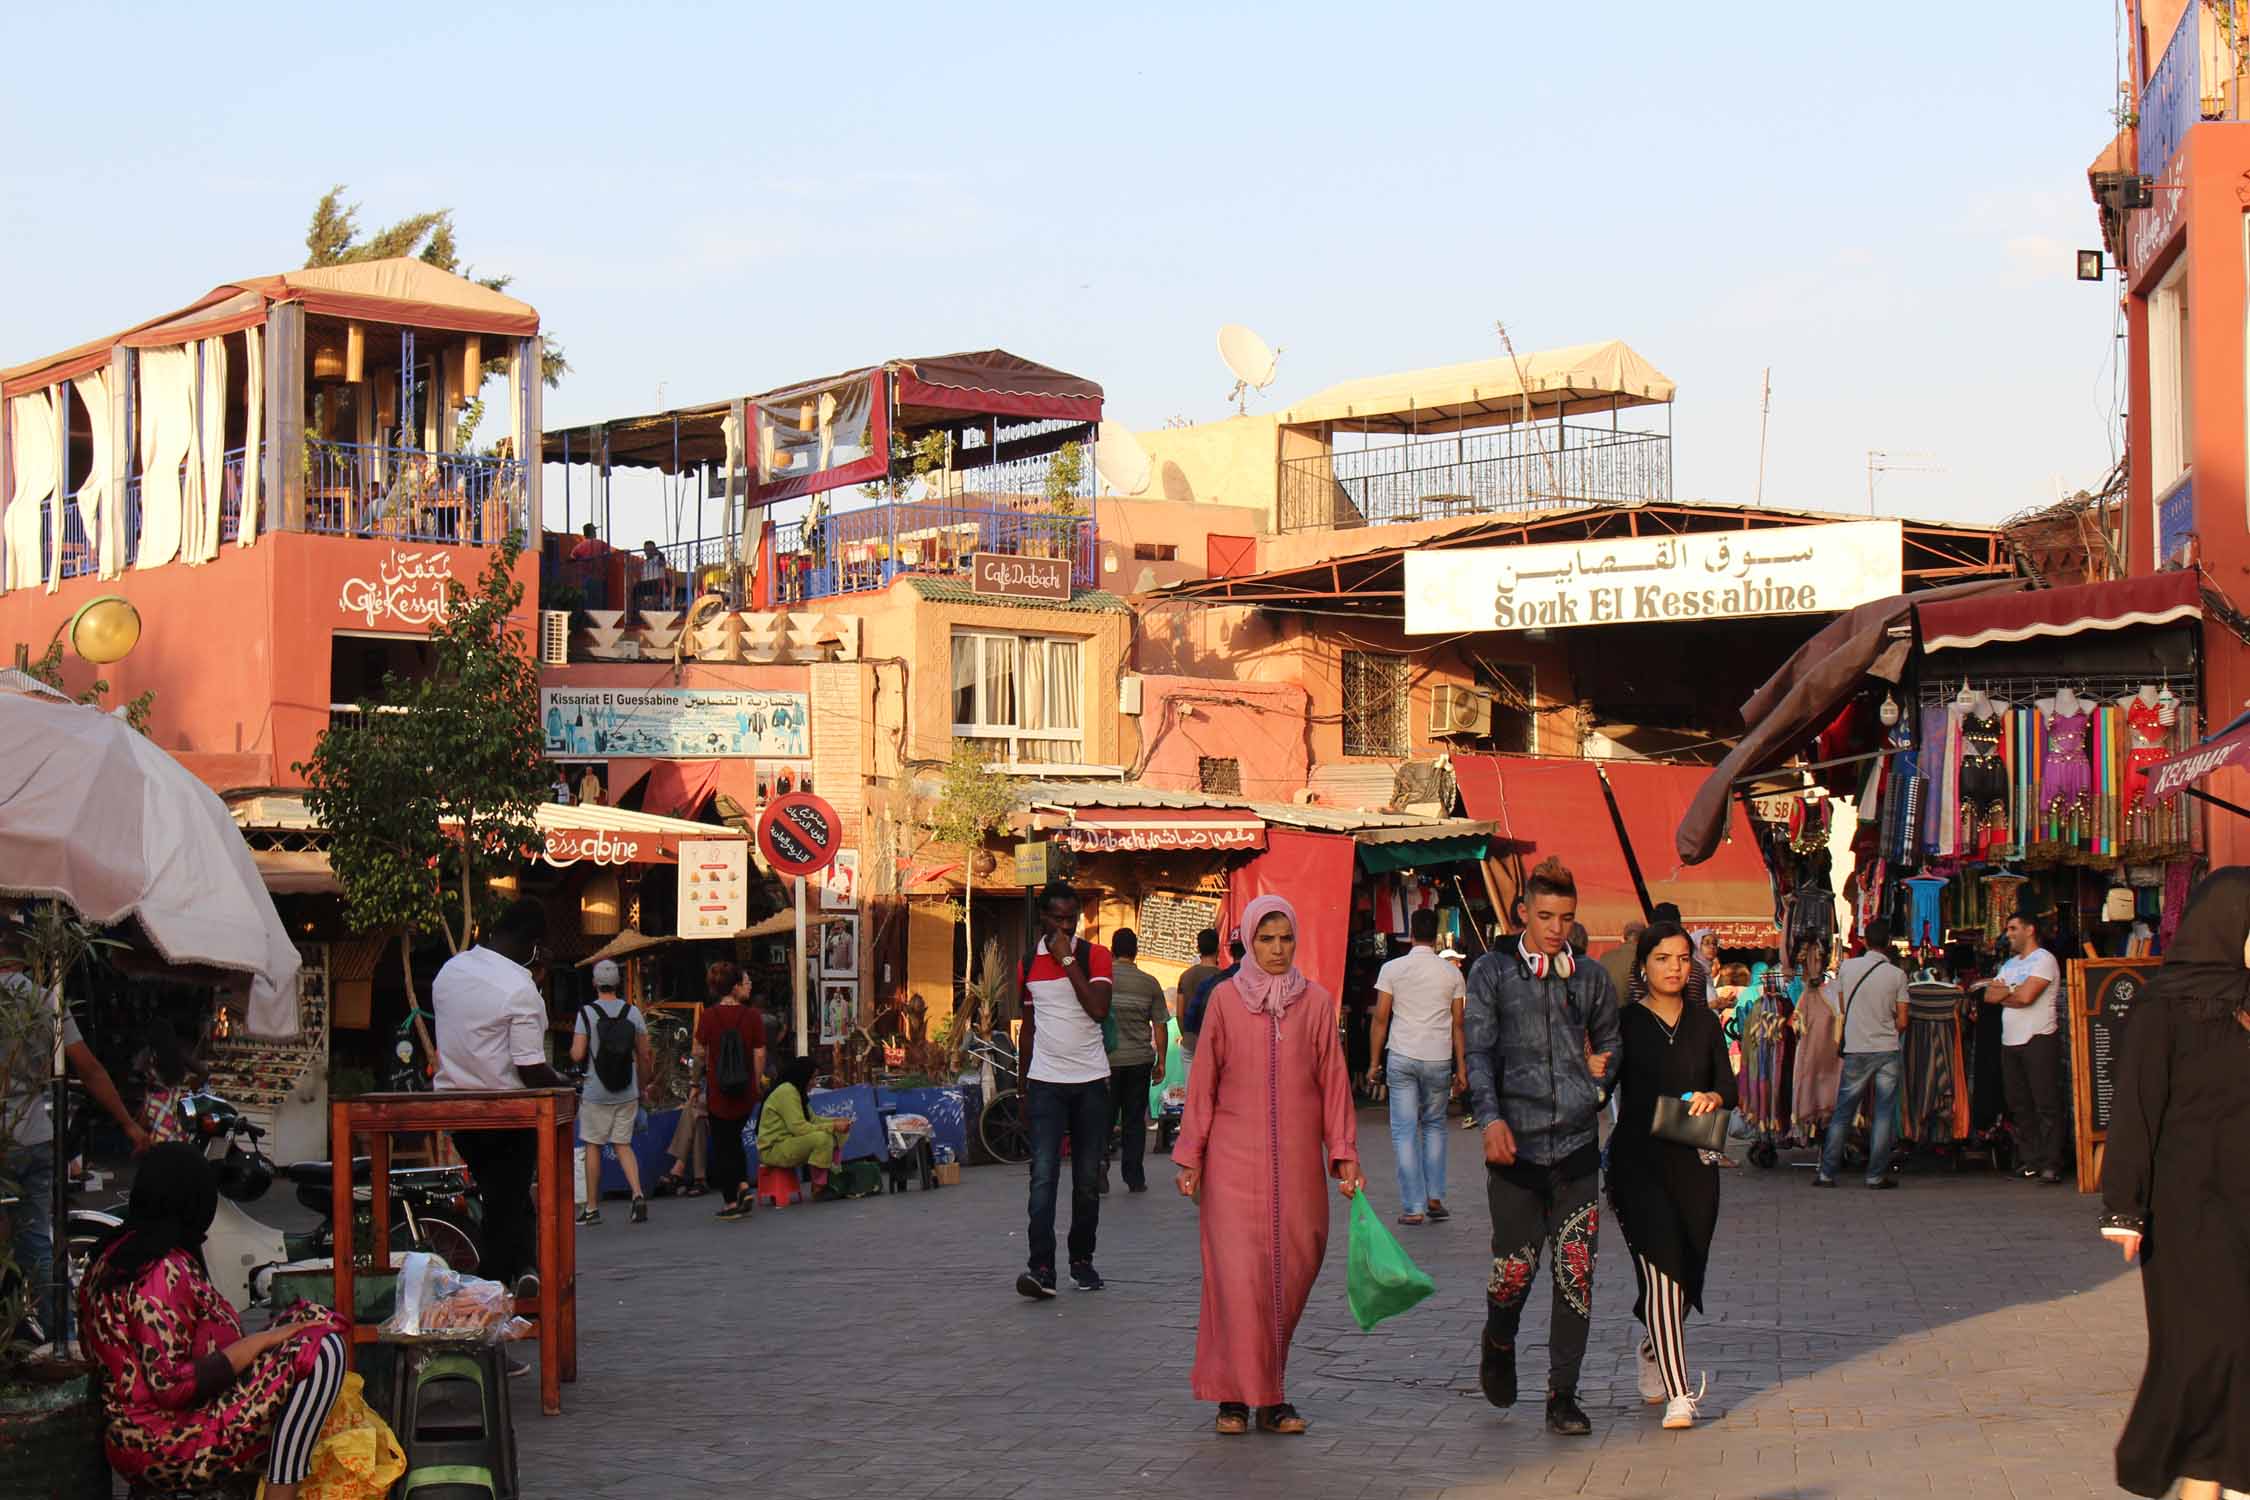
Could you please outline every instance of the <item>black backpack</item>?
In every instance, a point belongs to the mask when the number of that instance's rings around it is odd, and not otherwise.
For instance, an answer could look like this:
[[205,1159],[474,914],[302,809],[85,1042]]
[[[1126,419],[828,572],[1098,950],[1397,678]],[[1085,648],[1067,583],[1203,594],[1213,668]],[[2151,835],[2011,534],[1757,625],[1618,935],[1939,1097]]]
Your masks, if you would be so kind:
[[711,1077],[714,1089],[723,1094],[734,1095],[746,1091],[751,1085],[751,1072],[741,1032],[730,1026],[719,1036],[713,1060]]
[[592,1070],[603,1086],[613,1092],[625,1091],[633,1083],[637,1045],[637,1033],[631,1019],[629,1006],[623,1002],[615,1015],[605,1013],[597,1001],[587,1006],[593,1018],[589,1028],[593,1045]]

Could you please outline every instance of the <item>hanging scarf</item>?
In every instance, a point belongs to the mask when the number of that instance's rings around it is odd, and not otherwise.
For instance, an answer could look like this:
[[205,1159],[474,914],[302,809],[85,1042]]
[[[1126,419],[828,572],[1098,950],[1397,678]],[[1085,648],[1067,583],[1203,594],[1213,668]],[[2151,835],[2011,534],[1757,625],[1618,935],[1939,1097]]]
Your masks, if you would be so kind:
[[2151,987],[2154,994],[2179,1005],[2197,1020],[2224,1020],[2238,1012],[2250,1013],[2250,953],[2245,940],[2250,934],[2250,868],[2232,867],[2216,871],[2196,887]]
[[1567,944],[1560,953],[1551,957],[1532,948],[1526,939],[1519,937],[1519,955],[1524,966],[1533,978],[1544,979],[1552,975],[1566,980],[1572,977],[1575,967],[1574,952]]
[[1267,1014],[1279,1020],[1306,990],[1309,982],[1295,964],[1282,974],[1269,974],[1258,965],[1254,940],[1260,924],[1268,917],[1278,914],[1287,918],[1301,945],[1305,938],[1295,910],[1288,901],[1278,895],[1265,895],[1252,900],[1245,909],[1239,927],[1248,950],[1231,983],[1253,1014]]

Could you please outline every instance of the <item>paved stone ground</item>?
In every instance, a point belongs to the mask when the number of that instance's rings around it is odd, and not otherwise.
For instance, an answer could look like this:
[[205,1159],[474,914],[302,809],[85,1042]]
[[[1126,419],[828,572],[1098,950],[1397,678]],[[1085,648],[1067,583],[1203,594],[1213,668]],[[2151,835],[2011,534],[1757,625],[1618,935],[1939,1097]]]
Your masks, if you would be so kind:
[[[1314,1425],[1305,1438],[1216,1437],[1188,1391],[1200,1273],[1193,1210],[1171,1192],[1169,1160],[1152,1156],[1153,1191],[1105,1198],[1099,1262],[1110,1289],[1033,1305],[1011,1291],[1024,1249],[1022,1170],[971,1168],[956,1189],[760,1213],[742,1226],[712,1222],[713,1199],[656,1202],[648,1226],[626,1225],[620,1202],[581,1237],[581,1376],[555,1420],[518,1408],[527,1496],[740,1496],[747,1486],[794,1500],[971,1496],[1421,1500],[1575,1496],[1810,1500],[1814,1497],[2115,1495],[2109,1457],[2144,1356],[2138,1280],[2093,1233],[2091,1199],[1980,1173],[1913,1172],[1899,1193],[1809,1192],[1804,1167],[1728,1172],[1706,1315],[1689,1321],[1691,1362],[1711,1374],[1704,1426],[1668,1434],[1634,1393],[1631,1270],[1614,1227],[1604,1222],[1594,1332],[1581,1394],[1597,1426],[1590,1440],[1550,1437],[1535,1403],[1497,1413],[1476,1392],[1473,1363],[1488,1258],[1479,1166],[1460,1132],[1451,1155],[1452,1223],[1399,1232],[1439,1289],[1415,1311],[1362,1335],[1348,1317],[1342,1279],[1345,1214],[1337,1207],[1329,1263],[1295,1343],[1289,1391]],[[1397,1211],[1381,1113],[1360,1117],[1378,1207]],[[1544,1273],[1523,1335],[1526,1392],[1541,1389],[1547,1304]]]

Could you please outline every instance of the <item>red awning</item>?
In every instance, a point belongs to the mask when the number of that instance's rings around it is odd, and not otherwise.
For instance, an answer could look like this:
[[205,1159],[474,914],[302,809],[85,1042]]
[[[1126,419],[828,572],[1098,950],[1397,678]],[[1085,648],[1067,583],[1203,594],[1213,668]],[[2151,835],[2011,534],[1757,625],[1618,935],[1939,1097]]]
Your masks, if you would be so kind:
[[1355,875],[1355,843],[1351,836],[1275,827],[1269,847],[1231,873],[1223,925],[1231,934],[1251,901],[1267,893],[1287,897],[1303,925],[1296,963],[1308,979],[1326,989],[1335,1004],[1343,999],[1349,948],[1348,918]]
[[1924,650],[1963,649],[2044,637],[2067,637],[2081,632],[2167,624],[2202,617],[2199,577],[2190,571],[2173,571],[2115,581],[2062,588],[1968,598],[1917,607]]
[[1578,918],[1596,943],[1615,943],[1627,921],[1644,920],[1643,910],[1594,761],[1509,756],[1460,755],[1452,765],[1468,816],[1497,823],[1501,834],[1531,846],[1521,857],[1527,869],[1550,855],[1559,857],[1573,874],[1578,890]]
[[1073,810],[1073,823],[1059,835],[1066,846],[1080,852],[1206,851],[1253,851],[1267,848],[1266,824],[1253,814],[1225,809],[1084,807]]
[[1599,762],[1652,906],[1668,901],[1678,905],[1689,927],[1717,926],[1733,937],[1737,946],[1764,946],[1779,942],[1771,883],[1760,849],[1740,801],[1730,801],[1724,838],[1709,860],[1689,867],[1679,860],[1673,839],[1709,770],[1705,767],[1626,761]]
[[695,820],[717,790],[723,762],[715,760],[682,761],[658,760],[650,767],[640,809],[655,815]]

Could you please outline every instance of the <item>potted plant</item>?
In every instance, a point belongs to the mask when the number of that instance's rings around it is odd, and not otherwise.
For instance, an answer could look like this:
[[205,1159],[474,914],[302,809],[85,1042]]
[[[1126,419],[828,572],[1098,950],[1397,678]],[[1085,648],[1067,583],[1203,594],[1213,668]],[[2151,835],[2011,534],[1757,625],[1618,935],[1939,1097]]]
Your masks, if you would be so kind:
[[[0,1455],[0,1500],[45,1500],[108,1493],[112,1481],[102,1449],[103,1418],[89,1365],[38,1350],[28,1335],[26,1318],[34,1293],[16,1255],[14,1235],[0,1238]],[[16,1079],[47,1077],[53,1040],[52,996],[79,962],[104,942],[95,928],[50,901],[31,908],[19,944],[29,970],[29,983],[0,984],[0,1076]],[[14,1199],[9,1216],[52,1213],[50,1202],[26,1202],[9,1169],[17,1157],[16,1121],[0,1110],[0,1198]],[[58,1270],[68,1252],[60,1235],[55,1246]]]

